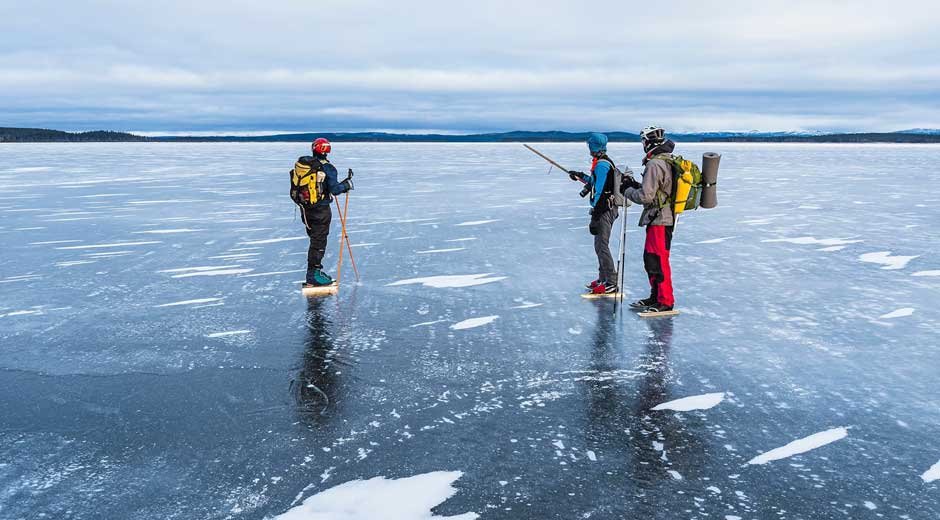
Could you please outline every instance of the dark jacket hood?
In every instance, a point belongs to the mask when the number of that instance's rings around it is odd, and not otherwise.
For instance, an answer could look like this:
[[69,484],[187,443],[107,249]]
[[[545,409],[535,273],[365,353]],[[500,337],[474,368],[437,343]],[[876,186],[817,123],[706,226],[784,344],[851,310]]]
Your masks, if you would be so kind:
[[663,143],[657,146],[648,152],[643,161],[644,166],[653,156],[666,153],[671,154],[675,149],[675,143],[670,139],[666,139]]

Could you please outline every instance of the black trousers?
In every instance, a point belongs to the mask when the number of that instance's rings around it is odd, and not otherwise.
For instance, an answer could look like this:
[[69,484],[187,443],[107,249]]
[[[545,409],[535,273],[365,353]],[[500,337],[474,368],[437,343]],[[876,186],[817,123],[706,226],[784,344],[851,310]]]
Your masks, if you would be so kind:
[[617,283],[618,277],[615,262],[610,251],[609,242],[614,222],[618,217],[618,209],[615,207],[602,212],[597,215],[592,215],[591,228],[594,239],[594,247],[598,262],[598,279],[602,281],[612,282]]
[[306,232],[310,240],[307,258],[307,266],[306,281],[312,284],[314,271],[322,268],[322,261],[325,253],[332,217],[331,207],[327,204],[310,206],[301,206],[301,216],[306,228]]

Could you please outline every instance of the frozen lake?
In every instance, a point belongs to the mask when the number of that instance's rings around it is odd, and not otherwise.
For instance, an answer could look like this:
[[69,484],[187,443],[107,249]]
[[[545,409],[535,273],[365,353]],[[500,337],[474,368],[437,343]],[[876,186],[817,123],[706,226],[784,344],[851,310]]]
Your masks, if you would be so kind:
[[[677,151],[700,162],[702,151],[720,151],[719,208],[684,215],[672,249],[678,318],[646,322],[606,301],[587,301],[577,295],[596,272],[586,206],[573,183],[518,144],[334,144],[333,164],[357,170],[348,228],[362,280],[355,285],[346,260],[338,297],[307,301],[299,293],[307,241],[288,195],[287,171],[306,144],[100,144],[0,145],[0,518],[403,518],[475,518],[839,519],[940,518],[940,146],[680,144]],[[647,296],[637,209],[631,207],[626,277],[629,298]],[[583,144],[544,144],[535,146],[572,168],[587,168]],[[613,144],[611,156],[641,172],[639,144]],[[339,220],[335,218],[326,265],[335,266]]]

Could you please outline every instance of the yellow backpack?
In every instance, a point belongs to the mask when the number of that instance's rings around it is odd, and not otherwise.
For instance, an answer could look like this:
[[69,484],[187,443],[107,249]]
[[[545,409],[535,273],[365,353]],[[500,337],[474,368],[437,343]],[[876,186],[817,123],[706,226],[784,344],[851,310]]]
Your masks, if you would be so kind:
[[322,168],[328,161],[324,159],[319,159],[308,156],[298,158],[291,172],[291,182],[290,197],[296,203],[302,205],[313,205],[325,199],[327,194],[324,184],[326,175]]

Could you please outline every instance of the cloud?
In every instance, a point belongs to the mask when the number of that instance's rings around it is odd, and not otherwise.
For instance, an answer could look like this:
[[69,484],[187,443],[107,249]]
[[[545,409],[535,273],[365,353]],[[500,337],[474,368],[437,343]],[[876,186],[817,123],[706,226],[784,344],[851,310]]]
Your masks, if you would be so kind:
[[[0,118],[7,125],[154,130],[296,130],[429,129],[467,131],[524,128],[634,128],[654,119],[687,130],[796,129],[883,130],[936,125],[940,104],[940,41],[927,37],[940,20],[929,2],[848,5],[840,2],[724,2],[718,5],[679,0],[652,11],[649,3],[532,1],[507,3],[482,0],[473,3],[345,1],[292,2],[261,6],[254,2],[173,1],[156,4],[51,4],[43,1],[0,7]],[[54,5],[59,23],[48,24],[49,5]]]

